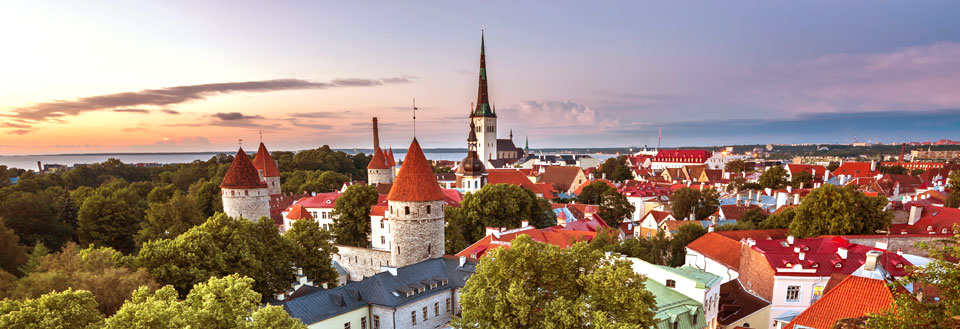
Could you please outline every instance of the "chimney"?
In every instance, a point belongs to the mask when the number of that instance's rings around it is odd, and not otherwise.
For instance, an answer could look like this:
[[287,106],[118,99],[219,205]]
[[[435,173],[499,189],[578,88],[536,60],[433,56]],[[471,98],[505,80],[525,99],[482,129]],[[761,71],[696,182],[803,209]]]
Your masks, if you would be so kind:
[[461,268],[464,267],[464,266],[466,262],[466,257],[464,256],[460,256],[459,259],[459,265]]
[[758,193],[756,195],[756,200],[757,204],[760,204],[762,194],[758,191]]
[[792,193],[792,187],[793,186],[789,185],[786,187],[787,193]]
[[871,172],[876,171],[876,162],[877,161],[871,160],[870,165],[870,170]]
[[787,242],[790,246],[791,245],[795,242],[795,237],[792,235],[788,235],[787,238]]
[[689,220],[695,220],[695,213],[693,212],[691,212],[689,216]]
[[805,260],[805,252],[799,252],[799,260]]
[[799,193],[795,194],[794,195],[794,200],[793,204],[795,205],[799,205],[800,204],[800,200],[801,198]]
[[741,196],[742,195],[738,194],[737,193],[735,201],[735,205],[740,205],[741,201]]
[[715,225],[709,225],[708,228],[708,233],[710,232],[714,232],[715,230]]
[[521,222],[521,227],[525,227],[529,226],[529,221],[525,220],[524,220],[522,221]]
[[836,252],[840,257],[841,259],[846,260],[848,251],[845,247],[839,247]]
[[[768,195],[772,195],[772,188],[768,188],[770,187],[764,189],[764,194]],[[758,199],[759,201],[759,198]]]
[[923,207],[914,205],[911,208],[909,217],[908,221],[908,225],[914,225],[919,219],[922,215],[923,209]]
[[489,236],[494,234],[499,233],[499,228],[493,227],[486,227],[485,230],[485,236]]
[[751,189],[752,190],[748,190],[748,195],[747,200],[751,200],[753,197],[753,190]]
[[877,250],[871,250],[866,253],[866,260],[864,264],[864,269],[868,271],[872,271],[876,270],[877,266],[877,261],[882,252]]
[[788,194],[784,192],[779,192],[777,193],[776,202],[776,208],[778,209],[787,204]]
[[374,148],[378,148],[379,146],[378,125],[378,121],[376,117],[373,117],[372,121],[373,131],[373,144]]
[[903,255],[902,250],[903,249],[899,248],[898,249],[896,252],[898,256],[902,256]]
[[37,162],[38,168],[38,173],[42,173],[43,171],[41,163],[42,162],[38,160]]

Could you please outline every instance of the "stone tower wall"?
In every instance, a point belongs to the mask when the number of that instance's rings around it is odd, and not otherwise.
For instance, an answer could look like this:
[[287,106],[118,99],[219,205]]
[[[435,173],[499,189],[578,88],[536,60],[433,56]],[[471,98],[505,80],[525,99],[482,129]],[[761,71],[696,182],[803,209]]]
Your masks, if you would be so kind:
[[268,184],[268,194],[271,195],[277,195],[282,194],[281,187],[280,177],[264,177],[265,182]]
[[[391,250],[391,266],[400,267],[420,262],[428,259],[442,257],[444,250],[444,215],[443,208],[445,203],[441,200],[436,201],[414,202],[389,201],[391,225],[391,234],[393,242]],[[410,207],[410,215],[405,214],[405,207]],[[427,206],[430,206],[430,214],[427,213]]]
[[368,169],[368,184],[373,185],[380,183],[393,183],[393,171],[390,167],[385,169]]
[[254,221],[258,219],[262,216],[270,217],[269,198],[268,188],[257,188],[255,189],[221,189],[222,200],[224,211],[228,216],[236,218],[242,217]]
[[483,162],[492,159],[497,159],[497,134],[496,130],[497,124],[497,117],[473,117],[474,123],[478,130],[477,135],[478,142],[477,147],[478,154]]

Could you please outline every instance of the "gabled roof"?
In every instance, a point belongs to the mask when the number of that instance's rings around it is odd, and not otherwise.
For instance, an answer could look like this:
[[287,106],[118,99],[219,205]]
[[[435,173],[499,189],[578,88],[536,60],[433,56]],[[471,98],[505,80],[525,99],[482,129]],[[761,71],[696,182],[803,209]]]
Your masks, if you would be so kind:
[[460,192],[455,189],[441,189],[444,196],[445,205],[457,208],[460,207],[460,203],[462,202],[462,198],[463,196]]
[[583,189],[587,186],[593,183],[598,182],[602,182],[606,184],[608,186],[616,190],[618,187],[614,184],[608,180],[604,179],[597,179],[593,180],[589,180],[580,185],[573,193],[578,195],[581,194]]
[[[960,225],[960,209],[954,208],[934,206],[923,206],[920,217],[914,225],[902,224],[895,224],[891,225],[891,230],[893,234],[943,234],[945,229],[947,234],[954,234],[953,229],[954,225]],[[905,205],[906,210],[910,209]]]
[[740,231],[732,231],[710,232],[704,235],[690,243],[686,247],[731,269],[739,271],[741,253],[740,249],[741,239],[748,238],[756,240],[766,239],[771,236],[782,237],[786,235],[786,230],[744,230]]
[[444,200],[444,196],[439,184],[429,163],[425,157],[418,141],[414,138],[410,146],[388,196],[388,200],[393,201],[437,201]]
[[881,172],[877,171],[870,171],[871,163],[855,162],[845,162],[830,174],[833,176],[844,175],[849,175],[853,177],[868,177],[875,176]]
[[[789,276],[829,276],[834,273],[852,274],[866,262],[866,252],[873,250],[881,250],[863,245],[851,243],[842,237],[820,237],[818,238],[795,239],[793,244],[789,244],[786,239],[768,240],[757,240],[751,249],[761,253],[766,259],[769,265],[778,275]],[[877,262],[892,275],[896,277],[901,277],[907,274],[907,267],[912,265],[907,259],[894,253],[885,253]],[[838,253],[839,248],[845,248],[847,256],[844,260]],[[800,260],[798,251],[805,253],[805,259]],[[805,270],[812,270],[803,272],[795,271],[801,267]]]
[[581,167],[575,166],[554,166],[552,165],[545,168],[541,178],[540,182],[553,184],[555,188],[561,191],[568,191],[575,180],[582,171]]
[[738,280],[733,280],[723,283],[720,287],[720,296],[717,322],[725,326],[736,322],[770,305],[769,302],[761,298],[746,291],[742,286]]
[[[308,197],[303,198],[296,202],[293,206],[300,206],[304,208],[334,208],[336,201],[341,194],[337,192],[329,192],[327,193],[319,193],[315,195]],[[291,211],[294,208],[290,207]]]
[[646,218],[648,216],[652,216],[654,220],[657,224],[659,224],[668,218],[672,218],[672,214],[669,212],[663,211],[651,210],[642,218]]
[[511,241],[519,235],[527,235],[533,240],[538,242],[551,244],[563,248],[567,248],[572,245],[572,241],[583,241],[588,242],[596,236],[596,232],[549,228],[541,229],[537,229],[531,226],[519,228],[488,235],[455,255],[474,258],[478,258],[482,257],[491,250],[498,247],[505,247],[509,248]]
[[263,142],[261,142],[258,150],[253,161],[254,166],[260,171],[264,172],[264,177],[280,177],[280,172],[277,166],[276,162],[270,155]]
[[660,265],[654,265],[661,269],[692,281],[696,282],[698,288],[708,288],[721,282],[722,278],[712,273],[704,271],[689,265],[685,265],[680,267],[672,267]]
[[487,169],[487,184],[508,184],[520,186],[535,192],[539,191],[535,184],[528,179],[526,175],[521,170],[507,169]]
[[654,162],[688,163],[697,163],[701,164],[707,161],[712,155],[711,153],[705,150],[660,150],[652,160]]
[[236,189],[245,189],[264,188],[268,187],[266,183],[260,177],[255,166],[241,147],[238,151],[220,186],[221,188]]
[[286,218],[294,220],[307,219],[311,219],[312,217],[309,212],[304,209],[302,205],[296,204],[291,207],[289,212],[286,216]]
[[[654,315],[654,320],[657,324],[654,328],[674,328],[672,324],[676,323],[678,329],[697,329],[702,328],[706,325],[702,310],[701,302],[692,299],[680,293],[672,288],[668,288],[662,284],[652,279],[647,279],[645,283],[645,289],[652,293],[655,297],[657,309]],[[693,319],[695,323],[691,323],[691,318]]]
[[787,164],[785,170],[786,168],[789,174],[795,175],[800,172],[803,171],[807,172],[813,175],[813,180],[818,181],[822,180],[823,176],[827,171],[826,167],[818,165],[795,164]]
[[767,214],[766,210],[759,206],[754,204],[748,205],[737,205],[721,205],[718,210],[718,215],[721,211],[725,219],[734,219],[738,220],[742,219],[744,214],[751,209],[756,209],[760,211],[765,214]]
[[[509,151],[516,150],[517,148],[511,139],[498,139],[496,140],[497,144],[497,148],[498,152]],[[522,155],[523,154],[518,154],[518,156]]]
[[792,329],[799,325],[815,328],[832,328],[838,319],[860,317],[885,311],[893,306],[894,296],[888,286],[886,281],[854,276],[849,276],[824,295],[783,328]]

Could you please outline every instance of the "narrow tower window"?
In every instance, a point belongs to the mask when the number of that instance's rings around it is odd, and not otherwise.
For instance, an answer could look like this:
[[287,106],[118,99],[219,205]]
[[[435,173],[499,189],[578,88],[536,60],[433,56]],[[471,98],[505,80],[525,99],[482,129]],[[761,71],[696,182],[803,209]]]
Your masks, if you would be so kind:
[[426,207],[426,212],[427,214],[431,214],[431,207],[432,206],[428,205]]
[[405,215],[410,215],[410,209],[409,207],[405,207]]

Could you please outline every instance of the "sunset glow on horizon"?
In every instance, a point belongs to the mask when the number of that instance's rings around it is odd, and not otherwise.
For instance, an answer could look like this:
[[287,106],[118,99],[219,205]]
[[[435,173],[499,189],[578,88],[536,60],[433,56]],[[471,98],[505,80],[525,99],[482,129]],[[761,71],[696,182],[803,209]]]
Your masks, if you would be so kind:
[[[511,128],[519,145],[527,135],[533,147],[600,147],[656,145],[658,129],[663,128],[665,146],[752,143],[850,143],[853,134],[886,142],[957,138],[960,123],[960,2],[932,1],[897,7],[895,2],[711,3],[557,3],[553,4],[414,2],[379,3],[373,6],[350,2],[108,2],[92,3],[7,2],[0,11],[0,119],[0,155],[111,152],[235,151],[239,139],[251,150],[260,133],[271,150],[301,150],[326,144],[336,148],[370,148],[370,117],[379,117],[381,145],[404,148],[413,136],[412,99],[417,99],[417,136],[423,147],[465,147],[470,106],[476,97],[481,25],[486,27],[486,51],[491,99],[497,109],[503,139]],[[932,113],[948,118],[937,124],[917,123],[915,119]],[[801,141],[791,127],[817,127]],[[731,131],[703,133],[718,123],[733,124]]]

